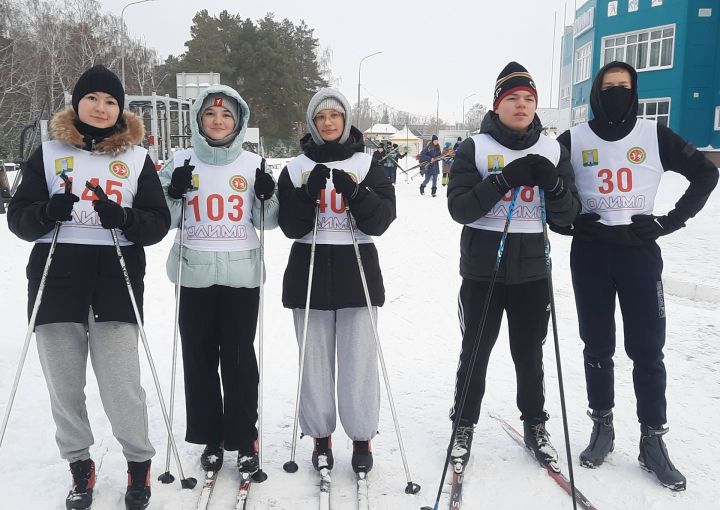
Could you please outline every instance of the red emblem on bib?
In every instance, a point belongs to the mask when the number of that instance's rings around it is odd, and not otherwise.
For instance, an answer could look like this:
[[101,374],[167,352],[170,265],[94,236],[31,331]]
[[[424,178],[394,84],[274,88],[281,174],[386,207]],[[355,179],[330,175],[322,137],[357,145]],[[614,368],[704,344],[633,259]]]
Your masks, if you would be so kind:
[[119,160],[114,160],[109,165],[109,169],[112,174],[117,177],[123,179],[127,179],[130,173],[129,167],[124,162]]
[[632,163],[636,164],[640,164],[644,162],[646,158],[646,152],[640,147],[633,147],[628,151],[627,156],[628,160]]
[[229,183],[232,189],[238,192],[242,192],[246,191],[248,187],[248,183],[245,177],[241,175],[236,175],[231,177]]

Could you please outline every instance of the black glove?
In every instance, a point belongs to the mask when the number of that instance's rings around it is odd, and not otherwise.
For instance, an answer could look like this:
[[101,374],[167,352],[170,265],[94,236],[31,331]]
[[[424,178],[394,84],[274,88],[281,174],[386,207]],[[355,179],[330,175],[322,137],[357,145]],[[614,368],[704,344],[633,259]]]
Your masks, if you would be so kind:
[[316,164],[310,174],[305,185],[306,192],[313,200],[317,199],[318,195],[322,189],[326,188],[327,181],[330,177],[330,170],[325,164]]
[[511,162],[503,168],[502,172],[490,175],[501,194],[505,193],[510,189],[520,186],[534,186],[535,184],[533,173],[533,159],[531,154],[517,159]]
[[174,199],[181,199],[192,186],[192,172],[195,167],[189,164],[190,162],[190,157],[184,161],[183,166],[177,167],[173,172],[168,190],[168,195]]
[[126,210],[116,202],[108,199],[93,200],[93,207],[98,215],[103,228],[108,229],[120,228],[126,226],[128,216]]
[[538,187],[543,190],[549,195],[557,195],[563,190],[563,183],[554,164],[546,158],[539,155],[533,154],[526,157],[532,160],[533,176],[533,180]]
[[257,199],[268,199],[272,197],[275,189],[275,183],[271,175],[265,172],[263,168],[256,168],[254,189]]
[[640,240],[648,242],[654,241],[659,237],[669,234],[685,226],[680,220],[669,215],[662,216],[646,215],[633,215],[630,227],[633,232]]
[[357,196],[359,190],[359,186],[351,176],[351,175],[342,170],[332,169],[332,175],[333,183],[336,190],[343,195],[346,199],[351,200]]
[[51,221],[68,221],[72,219],[71,213],[73,208],[74,203],[79,202],[79,197],[71,192],[67,191],[63,193],[59,193],[52,196],[45,206],[44,210],[44,214],[47,219]]
[[583,213],[578,216],[572,226],[572,235],[580,239],[589,240],[596,239],[599,235],[603,228],[603,224],[599,223],[600,216],[596,213]]

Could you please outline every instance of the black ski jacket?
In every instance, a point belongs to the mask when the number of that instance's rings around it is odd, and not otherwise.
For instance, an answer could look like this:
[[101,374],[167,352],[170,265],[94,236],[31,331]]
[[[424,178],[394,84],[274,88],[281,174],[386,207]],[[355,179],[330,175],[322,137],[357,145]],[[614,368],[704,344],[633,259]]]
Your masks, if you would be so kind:
[[[91,306],[96,322],[111,321],[137,323],[114,246],[58,243],[55,250],[35,324],[39,325],[60,322],[86,323]],[[158,242],[169,232],[170,216],[153,161],[148,157],[139,177],[137,192],[128,213],[128,225],[122,229],[127,239],[135,244],[121,247],[139,309],[142,314],[145,266],[144,247]],[[43,150],[41,145],[31,156],[23,170],[22,180],[9,205],[7,216],[10,230],[24,241],[34,241],[54,229],[54,222],[48,221],[43,212],[49,199],[43,160]],[[141,119],[125,110],[121,129],[98,144],[96,150],[120,154],[132,145],[140,142],[145,134]],[[28,317],[33,307],[50,247],[50,243],[36,243],[30,255],[26,271],[28,279]],[[75,128],[76,113],[70,108],[54,116],[51,128],[54,137],[80,150],[84,145],[83,137]],[[80,195],[82,190],[74,189],[75,194]]]
[[[310,307],[317,310],[335,310],[345,308],[367,306],[353,245],[316,244]],[[378,236],[384,233],[396,217],[395,191],[381,165],[374,160],[368,173],[361,183],[359,195],[350,202],[349,206],[358,228],[368,235]],[[302,188],[295,188],[286,166],[278,178],[279,206],[279,226],[288,238],[299,239],[313,230],[315,203]],[[311,248],[310,244],[295,242],[292,246],[283,281],[282,303],[287,308],[305,308]],[[316,145],[308,134],[302,138],[301,144],[304,154],[317,163],[346,160],[356,152],[363,152],[364,148],[362,134],[352,126],[348,141],[342,144],[334,143]],[[361,243],[359,247],[372,304],[381,307],[385,299],[383,282],[376,246],[372,243]]]
[[[469,137],[459,145],[450,173],[448,188],[448,210],[456,222],[466,225],[486,215],[502,197],[496,187],[487,179],[483,180],[475,164],[475,141]],[[543,233],[509,233],[507,239],[496,281],[508,284],[517,284],[543,279],[546,275]],[[464,278],[480,281],[490,281],[495,264],[501,232],[480,229],[464,226],[461,235],[460,275]],[[558,224],[570,225],[577,215],[579,208],[573,173],[567,150],[561,146],[561,155],[557,168],[565,189],[555,198],[547,197],[546,206],[548,218]],[[494,112],[490,111],[486,114],[481,125],[481,132],[488,134],[505,147],[514,150],[523,150],[535,144],[542,132],[542,126],[537,115],[526,133],[519,134],[503,126]]]

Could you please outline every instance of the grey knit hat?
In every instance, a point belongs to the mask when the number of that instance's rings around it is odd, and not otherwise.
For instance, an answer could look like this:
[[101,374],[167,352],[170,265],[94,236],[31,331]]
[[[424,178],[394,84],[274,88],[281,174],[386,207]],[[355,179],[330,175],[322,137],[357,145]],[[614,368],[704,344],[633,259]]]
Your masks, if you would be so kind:
[[[230,145],[243,127],[240,121],[240,107],[236,99],[222,92],[214,92],[207,95],[203,101],[198,113],[198,126],[200,134],[204,137],[210,146],[215,147],[221,147]],[[207,109],[213,106],[218,106],[226,109],[233,117],[235,124],[233,131],[226,137],[220,140],[214,140],[207,136],[204,131],[202,125],[202,116]]]
[[346,142],[349,136],[351,125],[348,118],[350,110],[350,104],[344,95],[336,89],[332,88],[322,88],[311,99],[308,106],[306,116],[306,124],[313,140],[318,145],[322,145],[326,143],[322,138],[314,123],[314,119],[317,113],[324,109],[331,109],[343,113],[345,118],[344,127],[341,137],[338,139],[338,143],[342,143]]

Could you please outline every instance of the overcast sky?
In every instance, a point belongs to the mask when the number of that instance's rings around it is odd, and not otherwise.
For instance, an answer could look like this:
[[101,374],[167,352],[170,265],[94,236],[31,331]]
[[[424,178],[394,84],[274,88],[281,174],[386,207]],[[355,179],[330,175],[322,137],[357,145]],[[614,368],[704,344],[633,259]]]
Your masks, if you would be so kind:
[[[200,2],[180,0],[155,0],[126,8],[124,18],[129,34],[157,50],[163,58],[170,54],[178,55],[184,52],[194,14],[201,9],[207,9],[212,16],[224,10],[256,20],[273,11],[277,19],[287,18],[296,23],[302,19],[313,29],[321,45],[332,50],[332,75],[339,80],[338,86],[353,105],[357,100],[358,64],[364,56],[379,51],[383,52],[363,62],[361,96],[396,109],[410,111],[416,114],[435,116],[438,89],[440,118],[461,121],[463,98],[476,93],[464,102],[466,111],[477,102],[490,105],[495,81],[499,72],[512,59],[527,67],[538,85],[540,107],[549,106],[550,97],[554,15],[557,11],[554,76],[552,85],[553,105],[557,104],[560,44],[565,8],[567,24],[571,24],[575,2],[563,0],[505,0],[419,1],[393,0],[374,3],[339,1],[257,0],[252,2],[207,0]],[[101,0],[104,9],[118,15],[129,0]]]

